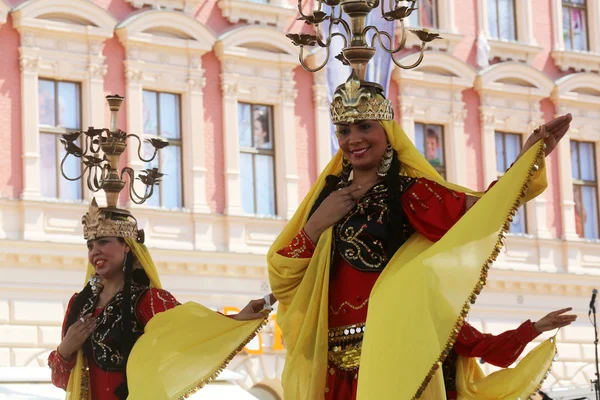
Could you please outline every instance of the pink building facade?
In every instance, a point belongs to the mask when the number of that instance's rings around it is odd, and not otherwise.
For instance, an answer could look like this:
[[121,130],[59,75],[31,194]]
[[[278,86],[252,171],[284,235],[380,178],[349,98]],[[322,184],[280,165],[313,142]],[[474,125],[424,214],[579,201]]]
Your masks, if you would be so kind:
[[[104,96],[117,93],[127,97],[119,115],[119,126],[126,132],[167,138],[172,144],[156,163],[168,175],[156,195],[144,206],[130,206],[145,232],[165,285],[181,299],[198,301],[218,309],[239,305],[269,290],[264,254],[331,157],[327,79],[324,70],[311,74],[299,66],[298,51],[284,35],[302,29],[294,3],[283,0],[260,2],[237,0],[0,0],[0,139],[0,315],[0,367],[44,366],[44,355],[60,341],[59,327],[67,298],[82,285],[85,256],[80,221],[93,195],[87,188],[60,177],[61,148],[56,141],[62,132],[108,126],[109,115]],[[421,66],[413,70],[393,69],[388,95],[395,105],[396,120],[437,169],[451,181],[480,190],[508,169],[529,133],[540,124],[568,111],[574,115],[571,131],[547,163],[549,189],[521,210],[489,283],[471,315],[470,323],[491,333],[514,327],[523,319],[540,317],[550,310],[572,305],[583,317],[592,289],[600,283],[599,199],[600,150],[600,3],[590,0],[421,0],[421,8],[408,24],[440,31],[443,38],[432,43]],[[584,319],[559,334],[561,359],[546,383],[549,388],[586,385],[593,373],[593,334]],[[238,358],[231,368],[255,368],[242,385],[248,389],[261,386],[275,397],[282,393],[277,383],[284,357],[272,322],[256,347]],[[72,177],[81,172],[78,164],[66,162],[63,169]],[[139,169],[148,167],[129,151],[130,164]],[[306,62],[317,65],[324,55],[316,50]],[[400,58],[407,64],[417,56],[409,50]],[[409,47],[419,44],[409,37]]]

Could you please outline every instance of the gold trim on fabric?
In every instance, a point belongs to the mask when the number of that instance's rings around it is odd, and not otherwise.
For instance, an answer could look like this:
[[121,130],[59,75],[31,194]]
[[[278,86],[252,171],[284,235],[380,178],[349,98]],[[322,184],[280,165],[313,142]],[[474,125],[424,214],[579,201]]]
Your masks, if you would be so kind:
[[519,197],[515,201],[498,235],[497,241],[493,251],[481,267],[481,273],[480,278],[472,292],[465,302],[448,340],[438,359],[432,366],[416,392],[412,399],[419,399],[427,387],[437,370],[441,368],[444,361],[452,350],[458,335],[463,325],[472,304],[474,304],[478,296],[485,285],[490,267],[497,258],[504,244],[505,236],[516,213],[521,204],[521,200],[526,196],[528,187],[534,172],[540,169],[536,164],[541,157],[544,157],[544,146],[539,146],[534,162],[529,166],[527,178],[521,188]]
[[255,337],[259,330],[263,328],[267,324],[268,320],[266,317],[261,323],[239,346],[235,348],[225,360],[209,374],[198,382],[180,393],[172,398],[179,400],[187,399],[205,386],[215,380],[218,376],[238,353]]
[[89,369],[86,357],[84,355],[83,362],[81,368],[81,381],[80,396],[79,396],[81,400],[90,400],[90,388]]
[[535,400],[534,395],[539,392],[548,376],[550,373],[554,362],[556,358],[557,352],[556,341],[556,337],[554,336],[549,339],[554,346],[554,355],[553,359],[549,364],[543,377],[540,381],[535,390],[529,395],[528,400]]

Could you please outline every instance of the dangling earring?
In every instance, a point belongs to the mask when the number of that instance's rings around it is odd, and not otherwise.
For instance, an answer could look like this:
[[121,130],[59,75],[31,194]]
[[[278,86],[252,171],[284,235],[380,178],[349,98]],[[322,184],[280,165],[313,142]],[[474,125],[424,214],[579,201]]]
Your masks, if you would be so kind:
[[129,253],[125,252],[124,255],[123,266],[122,268],[124,273],[126,269],[127,258],[127,254]]
[[103,288],[103,281],[101,277],[97,274],[95,274],[90,276],[89,281],[93,295],[99,295]]
[[348,185],[352,172],[352,166],[348,159],[344,157],[343,156],[342,165],[342,170],[340,176],[340,181],[338,185],[339,188],[344,187]]
[[377,175],[381,177],[385,177],[387,174],[391,166],[391,164],[393,157],[393,149],[390,143],[388,143],[385,151],[383,155],[381,160],[380,165],[377,170]]

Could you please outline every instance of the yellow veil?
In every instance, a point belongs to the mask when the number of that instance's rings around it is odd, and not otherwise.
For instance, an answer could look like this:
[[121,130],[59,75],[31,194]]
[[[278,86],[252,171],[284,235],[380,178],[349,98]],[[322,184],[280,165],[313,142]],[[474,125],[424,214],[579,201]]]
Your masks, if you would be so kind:
[[[380,121],[408,176],[425,177],[451,189],[482,197],[440,241],[433,243],[418,234],[413,235],[397,252],[377,281],[371,293],[359,373],[358,400],[381,399],[445,398],[441,364],[451,349],[470,307],[485,283],[488,270],[499,251],[504,233],[509,227],[512,216],[521,203],[540,194],[546,187],[542,142],[536,144],[484,195],[445,181],[418,151],[395,121]],[[324,186],[327,174],[340,174],[342,154],[338,152],[319,177],[293,217],[269,250],[268,257],[270,282],[273,292],[279,301],[278,318],[287,348],[286,363],[283,374],[283,384],[286,400],[313,400],[323,398],[327,369],[328,295],[331,239],[331,228],[322,235],[312,259],[291,259],[278,255],[277,251],[289,244],[302,228],[315,201]],[[501,383],[505,387],[511,387],[511,393],[532,394],[531,382],[539,385],[554,355],[554,343],[544,345],[536,354],[548,363],[520,363],[512,381]],[[462,379],[458,381],[460,394],[472,392],[473,382],[478,383],[484,378],[474,360],[460,360]],[[487,397],[482,385],[477,398],[514,399],[518,397]],[[534,173],[536,163],[540,171]]]
[[[190,302],[158,314],[146,325],[144,333],[136,343],[131,351],[127,365],[127,375],[129,391],[128,399],[135,400],[140,399],[167,400],[185,398],[201,388],[217,377],[230,361],[256,334],[259,329],[265,324],[267,320],[239,321],[226,317],[198,304]],[[89,388],[89,377],[87,365],[83,352],[78,350],[76,364],[71,373],[67,389],[66,400],[92,400]],[[125,238],[126,242],[150,279],[151,287],[162,288],[155,265],[146,246],[130,238]],[[92,266],[88,264],[86,282],[94,272]]]

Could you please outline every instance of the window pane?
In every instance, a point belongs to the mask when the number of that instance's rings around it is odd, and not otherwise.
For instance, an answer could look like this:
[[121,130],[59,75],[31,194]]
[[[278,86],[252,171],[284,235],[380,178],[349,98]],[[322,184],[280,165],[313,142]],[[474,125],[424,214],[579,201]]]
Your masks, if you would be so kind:
[[39,125],[56,126],[55,116],[56,114],[55,105],[55,86],[54,81],[42,80],[40,79],[38,83],[39,118]]
[[242,153],[240,155],[240,171],[241,193],[242,208],[245,213],[254,214],[255,212],[254,191],[255,185],[254,180],[252,154]]
[[521,149],[521,136],[517,134],[506,134],[506,159],[507,169],[515,161],[519,154]]
[[161,166],[160,171],[165,174],[159,186],[163,201],[162,206],[168,208],[181,208],[183,203],[182,198],[182,192],[181,153],[181,147],[176,145],[171,145],[161,150],[160,158]]
[[417,5],[417,9],[409,16],[408,20],[411,27],[437,28],[437,0],[420,0]]
[[424,146],[424,125],[419,123],[415,123],[415,145],[419,151],[422,155],[425,155]]
[[570,13],[570,8],[566,7],[563,7],[563,36],[565,49],[570,50],[573,48],[571,40],[571,25],[570,20],[571,22]]
[[180,123],[179,100],[179,96],[174,94],[166,93],[160,93],[160,127],[161,129],[160,136],[167,138],[171,138],[176,139],[180,138]]
[[579,179],[579,154],[577,151],[577,142],[571,140],[571,174],[573,177],[573,179]]
[[254,106],[253,111],[253,123],[254,145],[256,148],[265,149],[273,149],[273,144],[270,123],[271,120],[270,115],[270,107],[266,106]]
[[40,134],[40,155],[41,177],[41,196],[49,198],[54,198],[58,197],[57,188],[57,173],[56,150],[56,145],[57,136],[53,134]]
[[157,104],[156,100],[157,94],[154,92],[147,91],[143,91],[143,104],[144,134],[154,136],[158,136],[157,108]]
[[573,44],[573,50],[588,50],[587,39],[586,13],[584,9],[571,8],[571,22],[573,30],[573,36],[572,40]]
[[[69,181],[60,175],[59,182],[59,198],[67,200],[77,200],[82,199],[82,180],[74,181]],[[78,177],[81,173],[81,159],[73,156],[68,156],[63,165],[63,170],[68,177],[73,178]],[[58,164],[60,169],[60,164],[65,156],[66,152],[63,146],[60,146]],[[58,140],[58,136],[53,135],[55,141]],[[54,170],[54,172],[60,174],[60,170]]]
[[598,228],[598,210],[597,191],[597,187],[591,186],[584,186],[582,189],[583,214],[584,228],[584,237],[587,239],[599,239]]
[[238,123],[239,141],[239,145],[243,147],[252,147],[252,136],[251,109],[251,105],[247,104],[238,103]]
[[[160,185],[154,187],[152,195],[149,199],[146,200],[145,204],[149,206],[160,207],[160,197],[161,193],[162,181]],[[159,167],[159,156],[157,156],[152,162],[146,163],[145,168],[146,169],[156,168]],[[141,196],[145,191],[145,187],[139,180],[135,180],[135,187],[137,191]],[[152,153],[147,149],[151,146],[144,146],[144,158],[149,159]],[[165,151],[169,146],[160,151],[161,153]],[[169,177],[165,177],[165,182]]]
[[516,40],[515,28],[514,1],[515,0],[497,0],[499,7],[499,21],[500,31],[499,33],[500,39],[507,40]]
[[59,122],[58,126],[70,129],[80,129],[80,109],[79,88],[78,84],[70,82],[58,82],[58,92]]
[[596,181],[595,163],[593,143],[583,143],[579,142],[579,150],[581,175],[581,179],[585,181]]
[[498,4],[498,0],[488,0],[488,20],[489,32],[492,38],[498,39],[499,37],[498,17],[497,8]]
[[505,161],[505,157],[506,157],[503,139],[504,135],[501,133],[495,132],[496,162],[497,172],[500,174],[504,173],[507,169]]
[[255,156],[256,170],[256,192],[257,209],[256,213],[259,215],[275,215],[275,204],[274,177],[273,160],[272,156],[258,155]]
[[526,231],[526,219],[524,207],[520,207],[517,211],[513,219],[513,221],[510,228],[510,232],[513,233],[519,233],[524,234]]
[[419,6],[422,11],[421,16],[421,22],[423,27],[433,28],[437,27],[437,0],[421,0]]

